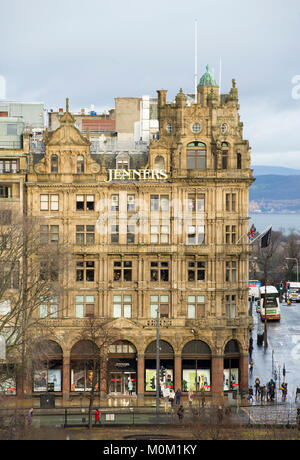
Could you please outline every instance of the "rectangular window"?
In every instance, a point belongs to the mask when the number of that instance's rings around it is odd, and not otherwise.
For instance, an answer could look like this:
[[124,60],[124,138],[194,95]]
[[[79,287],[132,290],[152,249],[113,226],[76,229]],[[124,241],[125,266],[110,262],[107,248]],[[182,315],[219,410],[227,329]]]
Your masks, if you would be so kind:
[[77,225],[76,228],[76,243],[79,244],[93,244],[95,241],[95,226],[93,225],[85,225],[87,226],[81,225]]
[[159,196],[157,195],[151,195],[150,200],[150,207],[151,211],[158,211],[159,209]]
[[226,265],[225,278],[226,282],[230,282],[233,283],[237,282],[237,262],[235,261],[226,261]]
[[127,244],[133,244],[135,241],[135,227],[134,225],[130,225],[128,226],[127,227]]
[[131,282],[132,280],[132,262],[130,261],[115,261],[114,264],[114,268],[113,277],[114,281],[118,281]]
[[132,316],[132,296],[130,295],[114,295],[113,298],[113,317],[116,318],[123,317],[127,318],[131,318]]
[[127,195],[127,211],[131,212],[135,211],[135,195]]
[[47,318],[45,317],[52,318],[56,318],[58,317],[59,305],[59,298],[56,296],[46,300],[42,298],[39,300],[41,301],[40,308],[40,318]]
[[40,210],[48,210],[49,208],[49,195],[40,195]]
[[234,193],[228,193],[230,194],[226,194],[226,211],[229,212],[236,212],[236,194]]
[[119,226],[117,225],[112,225],[111,228],[111,243],[119,243]]
[[51,199],[50,201],[51,205],[51,210],[54,211],[58,211],[59,209],[59,196],[57,195],[50,195]]
[[235,224],[234,226],[227,225],[225,229],[225,240],[226,244],[236,244],[236,228]]
[[4,261],[0,262],[0,279],[2,283],[3,287],[4,285],[9,289],[17,289],[19,288],[19,284],[20,270],[19,262],[14,262],[14,266],[11,265],[11,261],[3,262]]
[[[59,209],[59,195],[50,195],[50,210],[53,211],[58,211]],[[40,197],[40,210],[49,210],[49,195],[43,194],[41,194]]]
[[50,225],[52,226],[46,225],[41,225],[40,228],[40,242],[41,244],[58,243],[59,239],[59,226],[57,225]]
[[150,262],[150,281],[153,282],[168,282],[169,280],[169,263],[167,262]]
[[191,319],[197,319],[204,318],[205,316],[205,297],[203,296],[188,296],[188,318]]
[[205,281],[206,271],[206,264],[203,260],[199,262],[188,262],[188,281],[191,282],[201,282]]
[[169,234],[170,230],[168,225],[151,225],[150,228],[150,239],[151,243],[158,244],[168,244],[169,242]]
[[203,226],[189,226],[187,230],[187,244],[192,245],[199,245],[204,243],[205,241],[205,227]]
[[194,193],[192,194],[188,194],[188,199],[187,203],[188,211],[192,213],[197,212],[204,212],[205,210],[205,195],[203,194],[198,194]]
[[227,295],[226,297],[226,301],[225,305],[226,311],[225,313],[227,318],[232,319],[234,319],[236,316],[236,296],[234,295]]
[[76,281],[79,282],[85,281],[90,282],[94,282],[95,280],[95,262],[93,261],[80,261],[76,262]]
[[15,173],[19,172],[19,163],[17,160],[5,159],[1,159],[0,162],[0,174],[5,173]]
[[75,301],[75,312],[76,318],[93,317],[95,316],[95,297],[92,295],[87,295],[85,296],[76,296]]
[[82,211],[84,210],[89,211],[93,211],[94,209],[94,202],[95,200],[94,195],[77,195],[76,198],[76,210],[78,211]]
[[150,312],[151,318],[157,318],[157,309],[159,312],[159,317],[162,318],[168,318],[169,316],[169,295],[154,295],[150,296]]
[[118,210],[119,212],[119,195],[112,195],[111,198],[111,211],[117,212]]
[[58,281],[59,274],[58,265],[58,261],[52,261],[46,260],[48,261],[41,261],[40,264],[40,280],[43,281]]

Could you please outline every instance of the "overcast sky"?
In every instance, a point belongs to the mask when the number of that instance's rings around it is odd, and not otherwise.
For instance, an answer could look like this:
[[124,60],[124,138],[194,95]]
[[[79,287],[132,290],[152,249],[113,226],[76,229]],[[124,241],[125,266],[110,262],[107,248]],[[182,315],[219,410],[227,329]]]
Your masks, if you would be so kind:
[[6,96],[8,100],[33,101],[43,101],[47,109],[65,107],[65,98],[69,96],[71,111],[94,105],[97,110],[108,109],[114,106],[114,97],[137,97],[148,94],[156,98],[156,89],[168,89],[168,101],[173,99],[181,87],[186,94],[194,91],[194,21],[198,20],[198,50],[199,78],[204,73],[206,64],[215,69],[215,78],[219,77],[219,60],[222,59],[222,92],[229,92],[232,78],[236,79],[240,97],[241,119],[244,123],[244,133],[252,148],[252,161],[253,165],[264,164],[300,168],[300,90],[292,80],[300,82],[300,0],[254,0],[250,1],[232,0],[148,0],[53,0],[49,2],[38,0],[0,0],[1,39],[0,44],[0,74],[6,79]]

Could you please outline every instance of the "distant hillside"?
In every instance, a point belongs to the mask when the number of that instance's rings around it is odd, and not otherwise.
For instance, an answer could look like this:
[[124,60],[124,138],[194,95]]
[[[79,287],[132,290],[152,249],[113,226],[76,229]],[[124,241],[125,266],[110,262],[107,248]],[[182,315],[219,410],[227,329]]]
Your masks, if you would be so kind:
[[253,201],[270,200],[274,201],[279,200],[293,200],[300,199],[300,175],[291,176],[269,175],[256,176],[256,180],[250,188],[250,200]]
[[263,175],[274,175],[289,176],[300,175],[300,170],[289,168],[273,166],[261,165],[263,166],[258,165],[260,166],[251,166],[254,171],[254,175],[255,177]]

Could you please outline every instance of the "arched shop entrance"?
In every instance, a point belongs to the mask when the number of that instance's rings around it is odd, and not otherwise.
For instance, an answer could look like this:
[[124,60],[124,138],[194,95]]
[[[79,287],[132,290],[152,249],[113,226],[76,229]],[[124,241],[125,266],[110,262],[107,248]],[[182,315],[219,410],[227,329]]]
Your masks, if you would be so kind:
[[238,342],[236,340],[232,340],[227,343],[225,348],[224,355],[224,391],[238,391],[240,383],[240,350]]
[[[171,345],[167,341],[159,340],[159,347],[160,369],[164,369],[164,379],[160,378],[160,382],[170,388],[174,388],[174,351]],[[145,392],[147,393],[156,391],[156,341],[152,341],[148,346],[145,352]]]
[[109,346],[109,351],[107,367],[108,382],[110,394],[121,395],[125,395],[136,394],[137,382],[137,351],[134,345],[127,341],[119,341]]
[[198,392],[203,389],[207,392],[211,391],[211,351],[209,346],[205,343],[201,341],[191,341],[185,345],[182,351],[182,391],[187,392],[191,389]]
[[34,348],[32,357],[33,375],[33,392],[46,392],[51,391],[58,392],[62,392],[62,379],[63,357],[63,351],[59,344],[54,341],[49,340],[45,340],[38,343]]
[[100,355],[98,346],[90,340],[83,340],[78,342],[72,347],[71,354],[71,392],[78,392],[91,391],[93,387],[95,391],[99,391],[99,382],[100,360]]

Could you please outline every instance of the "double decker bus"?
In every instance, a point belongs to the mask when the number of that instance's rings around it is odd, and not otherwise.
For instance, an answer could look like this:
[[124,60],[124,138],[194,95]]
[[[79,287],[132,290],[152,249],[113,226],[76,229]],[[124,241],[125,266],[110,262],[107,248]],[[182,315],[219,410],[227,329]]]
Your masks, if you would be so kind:
[[261,320],[263,321],[267,320],[268,321],[280,321],[280,308],[279,295],[278,291],[275,286],[264,286],[260,288],[260,310]]
[[285,283],[285,300],[286,302],[289,300],[292,302],[300,302],[300,283],[298,282],[291,282],[289,281]]

